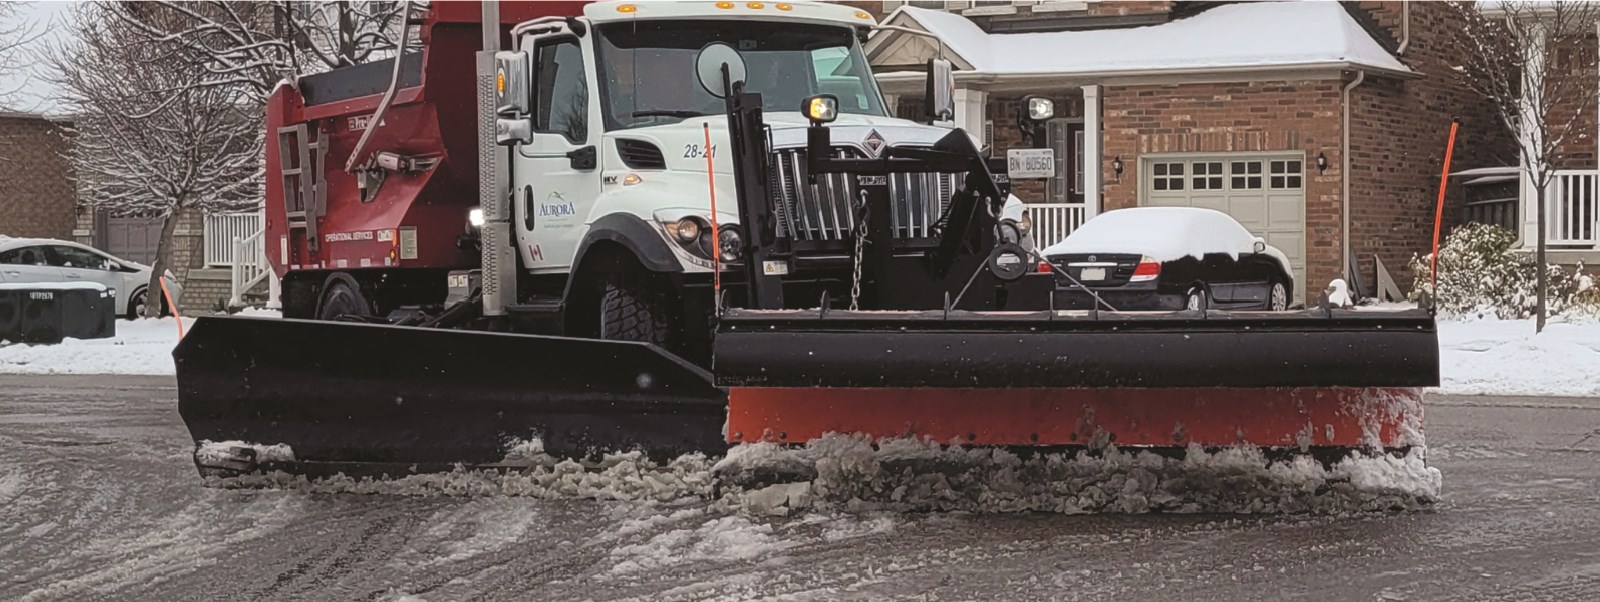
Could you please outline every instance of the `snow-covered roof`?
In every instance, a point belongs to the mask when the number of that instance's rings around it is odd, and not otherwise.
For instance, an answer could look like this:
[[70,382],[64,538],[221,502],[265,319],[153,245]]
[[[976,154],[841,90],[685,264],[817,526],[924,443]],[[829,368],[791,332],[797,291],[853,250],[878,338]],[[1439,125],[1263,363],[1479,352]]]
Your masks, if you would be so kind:
[[[942,39],[946,50],[978,72],[1000,75],[1043,74],[1090,74],[1141,71],[1195,71],[1252,68],[1333,67],[1363,69],[1400,74],[1414,73],[1372,38],[1337,2],[1247,2],[1219,6],[1188,18],[1146,27],[1033,33],[989,34],[966,17],[943,11],[902,6],[884,22],[920,28]],[[885,39],[898,33],[890,31],[878,36]]]

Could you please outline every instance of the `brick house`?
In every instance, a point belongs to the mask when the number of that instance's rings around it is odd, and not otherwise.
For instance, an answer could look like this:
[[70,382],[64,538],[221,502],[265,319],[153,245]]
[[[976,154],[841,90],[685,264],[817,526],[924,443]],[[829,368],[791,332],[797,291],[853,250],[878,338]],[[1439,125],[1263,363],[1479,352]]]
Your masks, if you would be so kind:
[[64,122],[37,114],[0,112],[0,235],[27,237],[70,239],[77,219],[75,181],[71,167],[65,155],[69,140]]
[[[1056,100],[1057,118],[1047,125],[1047,143],[1057,154],[1056,178],[1016,185],[1045,239],[1062,237],[1081,221],[1106,210],[1143,205],[1189,205],[1223,210],[1285,252],[1295,264],[1297,300],[1346,274],[1370,294],[1375,289],[1374,257],[1407,289],[1411,256],[1428,251],[1442,157],[1452,115],[1468,124],[1458,138],[1454,169],[1495,165],[1488,151],[1505,143],[1487,104],[1458,83],[1450,59],[1461,51],[1450,6],[1434,3],[1368,2],[1183,2],[1023,1],[988,3],[948,2],[882,2],[877,8],[883,21],[930,35],[884,30],[865,45],[884,92],[903,117],[921,117],[922,64],[941,54],[956,65],[957,126],[982,133],[996,154],[1023,144],[1015,112],[1024,95],[1046,95]],[[1459,219],[1463,193],[1452,190],[1449,219]]]

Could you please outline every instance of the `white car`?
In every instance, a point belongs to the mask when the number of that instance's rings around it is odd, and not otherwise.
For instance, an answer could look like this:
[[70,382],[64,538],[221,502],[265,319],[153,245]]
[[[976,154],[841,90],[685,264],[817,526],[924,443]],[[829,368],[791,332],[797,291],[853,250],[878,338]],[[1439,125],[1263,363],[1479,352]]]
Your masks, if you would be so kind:
[[[146,303],[152,298],[148,290],[152,270],[149,266],[121,259],[85,245],[61,240],[0,237],[0,283],[31,283],[86,282],[98,283],[116,291],[118,312],[132,319],[142,315]],[[182,289],[169,269],[165,274],[167,285],[175,302],[181,297]],[[170,313],[163,301],[163,313]],[[161,299],[158,290],[154,298]]]

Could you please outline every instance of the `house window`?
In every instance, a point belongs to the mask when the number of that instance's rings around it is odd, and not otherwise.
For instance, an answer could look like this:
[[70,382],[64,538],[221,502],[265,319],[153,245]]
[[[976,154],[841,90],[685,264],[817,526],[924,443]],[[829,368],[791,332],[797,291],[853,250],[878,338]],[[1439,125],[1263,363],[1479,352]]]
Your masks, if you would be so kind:
[[1258,190],[1263,188],[1262,169],[1262,161],[1232,161],[1229,166],[1230,190]]
[[1179,191],[1184,190],[1185,163],[1177,162],[1170,163],[1156,163],[1152,165],[1153,187],[1154,191]]
[[1223,190],[1223,162],[1196,162],[1191,164],[1193,176],[1191,180],[1193,190]]
[[1302,160],[1275,160],[1270,162],[1270,187],[1275,190],[1290,190],[1299,189],[1303,186],[1302,167]]

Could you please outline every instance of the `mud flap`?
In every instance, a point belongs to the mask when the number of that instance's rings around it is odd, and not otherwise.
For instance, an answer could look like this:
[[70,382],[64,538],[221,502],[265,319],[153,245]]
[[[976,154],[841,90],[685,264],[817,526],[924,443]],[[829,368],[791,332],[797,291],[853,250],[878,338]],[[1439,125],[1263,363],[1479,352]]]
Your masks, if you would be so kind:
[[428,467],[498,463],[509,444],[537,437],[553,455],[580,456],[606,451],[641,449],[656,455],[722,451],[726,398],[705,371],[648,344],[345,323],[207,316],[200,319],[175,350],[180,413],[196,442],[209,441],[289,446],[297,464]]
[[1360,447],[1398,448],[1420,442],[1422,388],[1438,384],[1438,346],[1432,317],[1422,312],[1316,311],[1290,313],[1200,312],[1155,313],[777,312],[729,312],[715,340],[716,383],[729,388],[729,442],[803,442],[829,432],[864,433],[876,437],[925,437],[941,443],[1018,446],[1166,446],[1251,444],[1271,448]]

